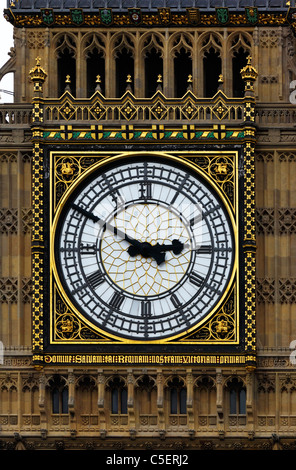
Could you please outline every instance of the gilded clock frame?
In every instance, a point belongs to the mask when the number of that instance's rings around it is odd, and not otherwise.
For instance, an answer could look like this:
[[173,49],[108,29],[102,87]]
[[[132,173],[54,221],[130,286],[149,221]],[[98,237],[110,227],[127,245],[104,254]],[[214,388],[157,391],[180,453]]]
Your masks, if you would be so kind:
[[88,345],[141,344],[141,342],[120,338],[102,331],[83,316],[69,301],[57,274],[53,248],[56,224],[59,218],[60,213],[71,194],[89,174],[108,163],[127,158],[152,156],[181,163],[202,176],[219,196],[230,217],[232,223],[235,241],[235,257],[232,274],[227,288],[214,310],[210,313],[197,325],[193,327],[188,331],[162,340],[148,341],[144,344],[169,345],[176,344],[197,345],[238,345],[240,340],[239,326],[240,322],[239,308],[238,231],[239,216],[238,199],[238,151],[219,151],[215,150],[205,151],[134,151],[50,151],[50,165],[50,243],[49,247],[50,257],[50,341],[51,345]]

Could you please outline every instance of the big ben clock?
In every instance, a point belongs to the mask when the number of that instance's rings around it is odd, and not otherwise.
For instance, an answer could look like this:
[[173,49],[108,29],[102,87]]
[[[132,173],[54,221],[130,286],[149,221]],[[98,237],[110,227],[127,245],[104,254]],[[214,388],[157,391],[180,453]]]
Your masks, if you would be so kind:
[[[231,292],[232,311],[238,296],[234,288],[237,281],[237,224],[236,197],[232,188],[230,199],[226,197],[221,178],[215,179],[192,159],[173,154],[133,152],[119,155],[106,154],[89,157],[89,164],[82,168],[81,162],[86,156],[64,155],[56,157],[56,165],[65,164],[63,191],[52,190],[51,209],[52,216],[50,248],[51,264],[51,293],[58,292],[59,300],[64,306],[69,325],[78,322],[94,334],[88,338],[103,338],[105,343],[139,344],[146,345],[177,343],[185,338],[204,338],[194,333],[203,326],[214,320],[223,325]],[[234,331],[237,326],[232,312],[228,319],[228,327]],[[214,161],[220,163],[216,154],[209,155],[209,169]],[[233,160],[228,159],[230,165],[232,178],[235,173]],[[56,310],[57,300],[51,300],[52,310]],[[52,330],[56,325],[52,319]],[[232,333],[232,339],[238,337]]]

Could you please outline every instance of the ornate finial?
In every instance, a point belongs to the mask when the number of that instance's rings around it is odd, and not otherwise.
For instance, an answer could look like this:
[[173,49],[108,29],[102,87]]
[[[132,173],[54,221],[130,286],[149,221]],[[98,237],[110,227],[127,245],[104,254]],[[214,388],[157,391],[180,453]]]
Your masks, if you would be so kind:
[[245,94],[248,93],[252,95],[254,91],[254,87],[253,85],[256,79],[257,79],[258,73],[256,69],[251,65],[251,61],[252,59],[250,55],[247,58],[247,65],[240,70],[241,76],[245,83]]
[[189,74],[188,77],[187,81],[188,85],[187,86],[187,90],[188,90],[192,91],[192,87],[193,79],[192,74]]
[[41,61],[41,57],[36,57],[36,65],[30,70],[29,75],[34,84],[34,91],[39,92],[43,92],[42,87],[45,80],[47,76],[47,74],[44,70],[40,65]]
[[224,85],[224,79],[223,74],[219,74],[218,83],[218,90],[219,90],[223,91]]
[[157,79],[157,83],[162,83],[162,76],[163,75],[159,74]]
[[249,55],[247,58],[247,65],[243,68],[242,68],[240,72],[243,80],[250,80],[255,81],[258,75],[258,73],[256,69],[251,65],[252,57]]
[[103,91],[101,89],[100,83],[101,85],[101,76],[99,75],[96,76],[96,81],[97,85],[96,86],[95,91],[99,91],[99,92]]
[[71,79],[69,73],[67,76],[66,74],[65,85],[66,83],[65,90],[66,91],[67,91],[71,93],[71,87],[70,89]]
[[127,84],[126,87],[126,91],[128,91],[132,92],[132,88],[131,83],[132,83],[132,79],[130,74],[127,75],[126,84]]

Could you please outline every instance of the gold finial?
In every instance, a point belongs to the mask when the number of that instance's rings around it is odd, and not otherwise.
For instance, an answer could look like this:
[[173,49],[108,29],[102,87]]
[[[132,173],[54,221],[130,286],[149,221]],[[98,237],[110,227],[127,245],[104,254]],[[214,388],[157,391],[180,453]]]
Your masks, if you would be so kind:
[[36,65],[30,70],[29,75],[31,79],[34,83],[34,91],[38,92],[42,92],[42,86],[47,76],[47,74],[44,69],[40,66],[41,61],[41,57],[36,57]]
[[157,83],[162,83],[162,76],[160,73],[158,76]]
[[131,76],[129,73],[127,76],[126,83],[131,83],[132,81]]
[[187,81],[188,83],[192,83],[192,75],[190,74],[189,73]]
[[250,80],[255,81],[258,75],[258,73],[256,69],[251,65],[252,57],[249,55],[247,58],[247,64],[246,66],[242,68],[240,72],[243,80]]
[[102,92],[100,84],[101,84],[101,77],[102,76],[98,75],[96,77],[96,82],[97,84],[95,90],[101,92]]
[[219,76],[218,83],[224,83],[224,81],[223,74],[220,74]]
[[71,83],[70,76],[71,75],[66,75],[66,78],[65,83]]
[[241,76],[243,80],[245,83],[245,96],[250,95],[248,96],[253,96],[254,94],[254,82],[256,81],[258,74],[257,70],[251,64],[252,57],[249,55],[247,58],[247,65],[240,70]]

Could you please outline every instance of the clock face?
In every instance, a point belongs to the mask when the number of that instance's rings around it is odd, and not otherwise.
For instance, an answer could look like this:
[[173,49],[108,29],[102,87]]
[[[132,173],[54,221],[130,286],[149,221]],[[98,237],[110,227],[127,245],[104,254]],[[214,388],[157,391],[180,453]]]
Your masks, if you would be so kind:
[[215,309],[223,297],[232,277],[235,253],[232,219],[216,191],[200,174],[172,159],[153,159],[148,156],[143,159],[133,157],[129,161],[117,160],[116,166],[100,166],[77,184],[73,192],[66,200],[55,224],[54,237],[56,270],[63,289],[70,302],[80,314],[103,331],[115,337],[131,341],[155,342],[178,336],[195,327]]

